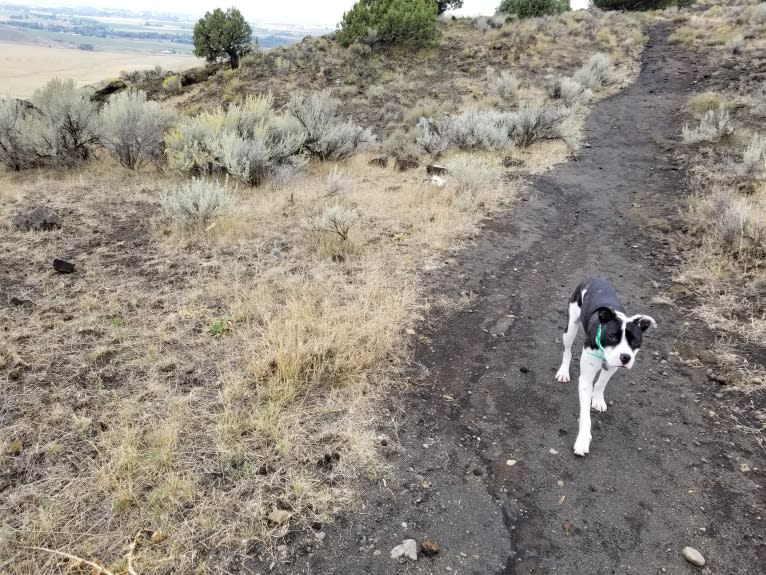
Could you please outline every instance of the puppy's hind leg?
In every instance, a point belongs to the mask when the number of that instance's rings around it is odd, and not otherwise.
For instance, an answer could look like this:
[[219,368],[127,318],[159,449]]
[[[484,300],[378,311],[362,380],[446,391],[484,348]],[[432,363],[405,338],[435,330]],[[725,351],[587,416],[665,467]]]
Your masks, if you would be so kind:
[[570,302],[568,310],[568,324],[566,330],[563,335],[564,351],[561,365],[556,375],[556,380],[560,382],[570,382],[570,376],[569,372],[572,355],[571,349],[578,332],[581,309],[580,305],[576,302]]

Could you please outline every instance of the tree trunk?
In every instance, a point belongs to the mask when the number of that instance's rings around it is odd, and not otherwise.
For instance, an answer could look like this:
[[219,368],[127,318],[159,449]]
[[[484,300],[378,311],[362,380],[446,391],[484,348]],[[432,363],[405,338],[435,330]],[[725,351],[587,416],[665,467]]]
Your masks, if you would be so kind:
[[239,62],[240,58],[239,54],[235,51],[234,51],[227,52],[228,57],[229,55],[231,69],[237,69],[239,66]]

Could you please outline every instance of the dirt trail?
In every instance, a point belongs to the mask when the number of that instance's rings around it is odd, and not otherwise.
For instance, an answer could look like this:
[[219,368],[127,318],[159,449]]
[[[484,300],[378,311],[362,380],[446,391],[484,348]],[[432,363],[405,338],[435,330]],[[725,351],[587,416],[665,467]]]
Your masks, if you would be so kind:
[[[713,338],[679,307],[655,303],[654,297],[667,291],[679,258],[674,252],[678,208],[686,192],[671,155],[680,131],[680,110],[692,85],[704,72],[689,54],[666,44],[667,26],[653,29],[639,79],[632,87],[596,106],[586,126],[587,145],[577,159],[533,181],[514,210],[489,222],[474,247],[432,279],[446,293],[476,292],[469,309],[436,322],[417,355],[420,372],[399,406],[405,412],[403,425],[393,430],[402,450],[390,460],[395,469],[385,485],[374,484],[365,495],[365,509],[326,530],[327,538],[320,544],[308,538],[296,541],[294,560],[285,573],[493,573],[638,574],[694,572],[679,552],[688,544],[703,552],[712,574],[760,574],[766,559],[763,450],[728,418],[727,402],[744,401],[735,394],[722,395],[701,368],[685,367],[672,352],[679,341],[711,350]],[[595,414],[591,454],[582,460],[571,453],[577,426],[577,383],[559,384],[553,380],[561,355],[561,333],[566,321],[566,297],[586,274],[602,274],[612,280],[630,313],[645,312],[658,319],[659,329],[648,333],[635,369],[614,378],[606,390],[608,412]],[[432,538],[442,549],[438,557],[401,565],[388,557],[391,549],[405,538]]]

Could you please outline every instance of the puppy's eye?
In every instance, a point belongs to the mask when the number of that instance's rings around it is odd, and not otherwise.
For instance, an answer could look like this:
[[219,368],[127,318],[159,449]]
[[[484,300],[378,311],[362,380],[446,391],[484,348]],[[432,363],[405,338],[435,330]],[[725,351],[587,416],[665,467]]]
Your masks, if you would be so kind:
[[608,343],[613,344],[618,342],[618,338],[616,335],[612,334],[613,335],[609,335],[607,339]]

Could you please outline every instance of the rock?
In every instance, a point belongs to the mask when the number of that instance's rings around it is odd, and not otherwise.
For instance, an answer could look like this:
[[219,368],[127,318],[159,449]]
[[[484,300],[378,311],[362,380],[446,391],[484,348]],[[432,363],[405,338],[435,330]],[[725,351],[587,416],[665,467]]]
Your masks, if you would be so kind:
[[283,524],[289,520],[292,515],[293,514],[289,512],[284,510],[275,510],[270,513],[268,517],[269,522],[274,524],[279,525]]
[[128,84],[122,80],[115,80],[108,83],[101,88],[95,91],[91,96],[91,101],[95,102],[101,105],[106,103],[110,96],[126,89]]
[[430,183],[435,186],[441,188],[445,186],[446,185],[446,181],[442,178],[436,175],[432,175],[430,179]]
[[529,370],[528,367],[524,366],[522,366],[519,368],[521,373],[528,373]]
[[572,530],[574,529],[574,525],[569,520],[565,520],[562,525],[562,529],[565,531],[566,535],[569,535]]
[[520,159],[514,158],[510,156],[506,156],[502,161],[503,167],[508,168],[515,167],[519,167],[524,165],[524,161]]
[[682,553],[685,559],[690,563],[694,565],[702,567],[706,563],[705,559],[701,553],[697,550],[691,547],[687,546],[683,548]]
[[388,164],[388,156],[384,155],[371,159],[368,163],[368,165],[386,168]]
[[185,72],[181,76],[181,85],[184,87],[205,81],[219,70],[214,66],[201,66],[203,67],[194,68]]
[[740,471],[744,473],[750,472],[751,470],[750,466],[746,463],[741,463],[739,467]]
[[61,223],[58,214],[53,210],[44,206],[40,206],[26,212],[16,214],[12,220],[14,226],[21,231],[47,231],[61,228]]
[[395,168],[399,171],[405,171],[418,168],[420,163],[415,160],[410,159],[406,158],[396,158],[395,163]]
[[516,465],[517,461],[517,460],[510,459],[506,461],[506,465],[511,466],[512,466]]
[[392,549],[390,555],[392,559],[396,559],[405,558],[413,561],[417,561],[417,542],[413,539],[408,539]]
[[319,532],[315,534],[315,536],[320,542],[325,540],[326,536],[326,533],[322,531]]
[[53,261],[53,266],[54,270],[60,273],[73,273],[75,270],[75,265],[72,263],[65,260],[56,257]]
[[556,449],[552,448],[550,450],[549,448],[549,453],[553,455],[557,455],[558,453],[558,451]]
[[448,173],[448,170],[446,166],[434,164],[427,164],[426,167],[426,171],[428,175],[444,175]]
[[427,538],[421,543],[421,549],[424,555],[430,557],[434,556],[439,553],[440,550],[439,545]]

